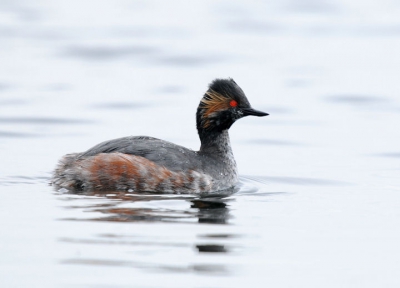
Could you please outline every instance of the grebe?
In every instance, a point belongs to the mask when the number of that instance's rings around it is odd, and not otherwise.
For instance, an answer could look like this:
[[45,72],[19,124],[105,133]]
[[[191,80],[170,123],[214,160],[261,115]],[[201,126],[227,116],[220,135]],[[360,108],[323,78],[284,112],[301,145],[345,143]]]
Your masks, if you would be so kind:
[[199,104],[196,116],[197,128],[201,143],[200,151],[196,151],[156,138],[144,136],[131,136],[103,142],[82,153],[67,154],[60,161],[54,172],[52,182],[57,189],[64,188],[70,190],[93,191],[91,190],[112,191],[130,190],[138,192],[145,191],[169,193],[198,193],[219,191],[233,187],[238,179],[237,167],[232,151],[229,138],[228,130],[235,121],[245,116],[265,116],[269,114],[252,109],[243,91],[233,79],[215,79],[209,86]]

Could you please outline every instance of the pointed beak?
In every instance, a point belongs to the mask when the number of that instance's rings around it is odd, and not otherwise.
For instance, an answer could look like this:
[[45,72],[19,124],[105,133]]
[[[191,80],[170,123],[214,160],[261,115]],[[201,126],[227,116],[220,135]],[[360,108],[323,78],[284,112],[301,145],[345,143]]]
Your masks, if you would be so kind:
[[260,111],[256,110],[252,108],[242,108],[241,110],[243,113],[243,117],[246,116],[250,116],[250,115],[254,116],[258,116],[260,117],[269,115],[270,114]]

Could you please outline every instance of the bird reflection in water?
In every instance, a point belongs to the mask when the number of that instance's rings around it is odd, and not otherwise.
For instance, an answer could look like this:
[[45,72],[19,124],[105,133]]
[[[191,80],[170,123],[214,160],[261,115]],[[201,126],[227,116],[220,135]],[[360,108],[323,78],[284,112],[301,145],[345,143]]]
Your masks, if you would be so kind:
[[[62,220],[119,222],[134,223],[142,222],[149,223],[195,223],[228,224],[230,217],[229,202],[233,201],[232,194],[238,192],[239,188],[235,188],[217,193],[197,195],[173,195],[149,193],[111,192],[58,192],[59,198],[66,203],[65,208],[76,209],[84,212],[82,218],[65,218]],[[107,234],[71,236],[59,238],[61,242],[79,245],[91,245],[95,244],[108,245],[107,251],[116,247],[124,246],[135,252],[134,256],[116,254],[110,258],[108,254],[103,256],[102,249],[96,257],[75,257],[64,259],[60,262],[64,264],[98,266],[117,266],[128,267],[156,273],[162,272],[171,273],[188,273],[214,275],[230,275],[231,267],[223,263],[206,262],[202,261],[174,262],[167,261],[163,258],[158,258],[164,251],[173,250],[178,255],[188,249],[199,254],[216,254],[223,255],[235,251],[235,247],[224,242],[233,235],[227,234],[216,234],[210,233],[197,235],[196,240],[187,239],[178,237],[174,238],[160,239],[144,234],[115,234],[111,232]],[[143,251],[150,253],[151,257],[143,256]]]
[[[198,195],[171,195],[151,193],[134,193],[117,191],[109,192],[97,192],[99,191],[79,192],[71,191],[64,193],[59,192],[62,200],[76,200],[85,201],[85,205],[66,205],[65,208],[76,209],[82,209],[86,212],[98,212],[103,214],[104,216],[89,218],[68,218],[63,220],[105,221],[126,222],[192,222],[197,219],[197,223],[226,224],[230,216],[228,202],[233,200],[230,196],[238,191],[239,188],[234,187],[217,193],[210,193]],[[154,207],[149,208],[145,203],[153,200]],[[101,203],[86,203],[91,200],[102,200]],[[129,207],[130,204],[136,207]]]

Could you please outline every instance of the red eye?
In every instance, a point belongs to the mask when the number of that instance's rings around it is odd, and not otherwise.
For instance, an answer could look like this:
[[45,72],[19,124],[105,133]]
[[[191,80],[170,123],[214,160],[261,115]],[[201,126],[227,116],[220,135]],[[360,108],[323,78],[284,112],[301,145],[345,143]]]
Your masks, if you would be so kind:
[[230,106],[232,107],[236,107],[238,104],[235,100],[231,100],[230,102]]

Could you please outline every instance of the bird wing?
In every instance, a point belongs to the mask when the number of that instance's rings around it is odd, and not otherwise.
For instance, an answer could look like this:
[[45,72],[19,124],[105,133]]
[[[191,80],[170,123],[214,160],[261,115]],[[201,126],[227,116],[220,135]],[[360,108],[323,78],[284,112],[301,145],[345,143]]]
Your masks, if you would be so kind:
[[194,151],[167,141],[147,136],[131,136],[111,140],[103,142],[95,146],[80,155],[83,157],[93,156],[102,153],[115,153],[117,152],[127,154],[140,156],[154,162],[159,165],[161,165],[173,171],[179,171],[196,168],[200,164],[197,155]]

